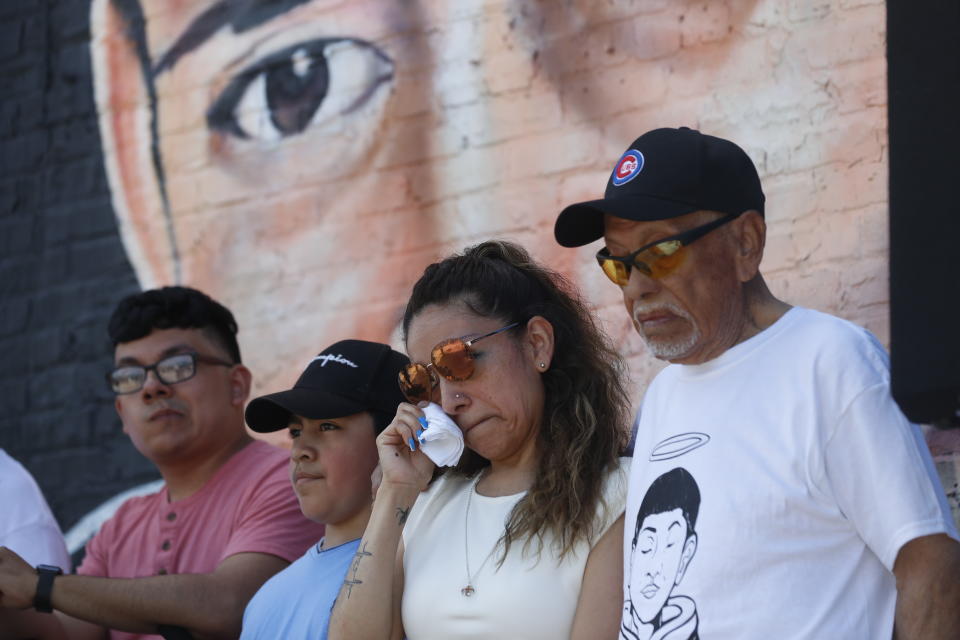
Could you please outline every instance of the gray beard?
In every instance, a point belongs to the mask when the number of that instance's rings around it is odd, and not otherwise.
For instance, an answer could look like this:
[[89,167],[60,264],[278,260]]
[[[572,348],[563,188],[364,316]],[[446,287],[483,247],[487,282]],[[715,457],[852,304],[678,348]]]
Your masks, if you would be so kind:
[[696,344],[700,338],[700,331],[695,327],[693,332],[686,339],[682,340],[667,341],[651,339],[641,331],[640,334],[652,355],[658,359],[669,360],[680,358],[687,354]]
[[670,360],[684,357],[697,343],[701,337],[701,332],[698,326],[686,312],[671,304],[657,306],[658,309],[666,309],[689,322],[692,328],[691,332],[686,338],[670,340],[658,338],[652,338],[643,331],[642,326],[636,319],[639,314],[651,310],[634,307],[633,316],[634,326],[644,341],[650,353],[656,358],[664,360]]

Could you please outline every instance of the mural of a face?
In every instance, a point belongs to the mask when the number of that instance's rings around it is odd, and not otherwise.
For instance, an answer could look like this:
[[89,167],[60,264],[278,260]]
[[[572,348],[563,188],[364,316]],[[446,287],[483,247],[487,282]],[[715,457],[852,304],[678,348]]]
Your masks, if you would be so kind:
[[[803,128],[784,120],[782,140],[744,116],[756,103],[805,109],[845,98],[822,94],[823,79],[807,78],[803,66],[776,66],[768,51],[790,45],[774,10],[757,0],[742,2],[547,2],[527,0],[91,0],[91,48],[105,162],[124,246],[143,288],[179,282],[202,289],[230,307],[240,322],[244,356],[254,373],[254,395],[288,383],[317,346],[348,337],[389,341],[413,282],[428,262],[483,239],[502,237],[521,242],[538,258],[582,284],[616,343],[640,345],[618,303],[619,291],[604,280],[591,257],[597,245],[571,252],[554,244],[551,225],[564,204],[599,196],[612,162],[638,133],[654,127],[688,125],[733,138],[749,151],[765,149],[776,164],[793,148],[814,149]],[[660,366],[638,357],[631,363],[639,386]],[[769,59],[774,83],[757,74],[756,61]],[[829,138],[838,149],[853,149],[840,134]]]
[[396,117],[400,101],[413,112],[427,109],[396,82],[400,70],[382,45],[398,50],[409,19],[379,3],[283,2],[150,2],[102,0],[94,3],[92,21],[96,35],[93,47],[106,162],[124,243],[143,288],[185,281],[224,300],[241,320],[248,355],[258,375],[271,377],[331,334],[381,339],[389,335],[410,283],[426,261],[416,255],[418,241],[430,246],[430,216],[416,213],[408,174],[400,168],[427,149],[418,126],[388,130],[383,122]]

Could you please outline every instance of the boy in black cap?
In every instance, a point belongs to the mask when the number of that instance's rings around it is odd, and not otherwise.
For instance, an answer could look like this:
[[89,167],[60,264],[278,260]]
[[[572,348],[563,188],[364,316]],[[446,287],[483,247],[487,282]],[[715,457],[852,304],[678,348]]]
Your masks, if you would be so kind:
[[397,382],[399,372],[410,360],[384,344],[356,340],[336,342],[313,359],[292,389],[254,399],[246,408],[246,421],[254,431],[267,432],[289,429],[292,440],[290,466],[291,480],[304,516],[326,525],[326,535],[303,556],[264,584],[249,603],[243,618],[242,639],[263,638],[268,639],[326,638],[330,610],[365,529],[372,505],[371,476],[378,462],[375,438],[392,420],[399,404],[404,401]]

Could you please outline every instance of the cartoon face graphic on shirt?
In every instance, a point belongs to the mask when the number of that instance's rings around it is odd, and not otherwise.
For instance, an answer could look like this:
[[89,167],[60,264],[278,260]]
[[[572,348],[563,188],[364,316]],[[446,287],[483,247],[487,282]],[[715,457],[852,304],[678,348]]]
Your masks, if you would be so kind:
[[632,601],[643,622],[651,622],[662,609],[674,586],[679,583],[696,547],[696,535],[687,536],[687,528],[681,508],[677,508],[672,511],[648,515],[644,518],[633,549],[631,575],[631,592],[634,596]]
[[640,638],[695,638],[697,626],[696,604],[689,597],[673,595],[674,590],[681,582],[697,550],[697,535],[694,530],[700,503],[700,494],[695,480],[684,468],[676,468],[659,477],[653,482],[645,495],[638,512],[632,542],[621,638],[632,640]]

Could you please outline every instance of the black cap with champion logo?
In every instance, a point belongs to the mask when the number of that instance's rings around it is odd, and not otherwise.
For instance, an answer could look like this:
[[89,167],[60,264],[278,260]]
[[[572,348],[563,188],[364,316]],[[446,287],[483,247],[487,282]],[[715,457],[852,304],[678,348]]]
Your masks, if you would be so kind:
[[560,245],[568,247],[583,246],[603,236],[603,214],[636,221],[649,221],[667,219],[700,210],[710,210],[733,215],[756,209],[763,216],[765,199],[755,166],[747,154],[733,142],[681,126],[677,129],[663,128],[650,131],[637,138],[618,160],[608,180],[604,198],[570,205],[561,212],[555,224],[555,238]]
[[366,411],[394,414],[399,404],[405,401],[397,382],[399,372],[410,361],[407,357],[384,344],[359,340],[343,340],[332,345],[312,359],[292,389],[262,396],[252,400],[246,408],[245,417],[250,428],[258,432],[270,432],[287,428],[291,414],[313,419],[338,418]]

